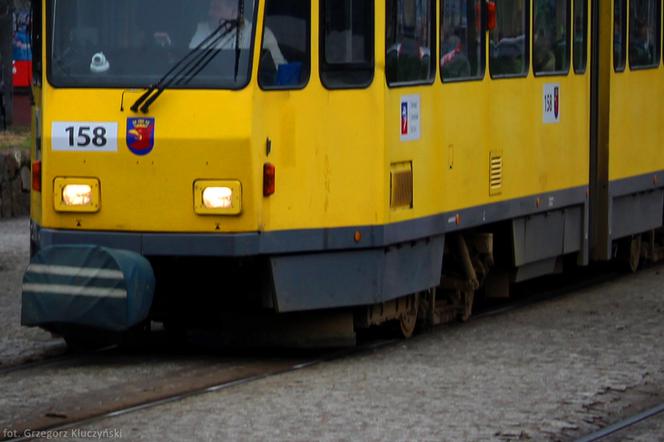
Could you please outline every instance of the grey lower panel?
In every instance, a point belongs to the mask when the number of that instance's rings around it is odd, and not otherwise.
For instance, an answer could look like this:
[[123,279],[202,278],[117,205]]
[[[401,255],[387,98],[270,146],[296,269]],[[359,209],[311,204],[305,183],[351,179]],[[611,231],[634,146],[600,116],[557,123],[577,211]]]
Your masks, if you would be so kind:
[[616,180],[609,182],[609,193],[613,198],[617,197],[660,188],[664,185],[664,171],[654,171],[650,173]]
[[645,232],[660,227],[662,223],[662,193],[664,189],[664,171],[659,170],[644,174],[616,180],[609,181],[605,194],[597,196],[593,204],[594,227],[592,240],[593,248],[593,257],[598,260],[608,260],[612,258],[613,241],[627,236]]
[[586,249],[585,248],[587,238],[588,220],[587,211],[588,207],[585,205],[564,209],[564,224],[563,247],[563,254],[566,254]]
[[355,251],[281,256],[270,257],[276,302],[278,311],[285,312],[375,304],[437,286],[439,282],[442,265],[444,245],[444,236],[431,238],[395,247]]
[[657,189],[655,190],[631,194],[613,198],[611,206],[611,228],[610,232],[612,240],[654,229],[663,225],[664,201],[664,189]]
[[[478,226],[485,224],[527,216],[541,214],[572,206],[584,205],[587,201],[587,185],[563,190],[533,195],[492,204],[464,209],[446,215],[446,232],[456,231]],[[454,218],[458,213],[460,221],[457,225]]]
[[522,266],[517,269],[514,275],[513,282],[522,282],[542,276],[562,272],[562,266],[559,266],[559,258],[549,258],[541,261],[529,263]]
[[575,206],[567,208],[515,219],[512,222],[512,226],[514,253],[514,265],[518,267],[531,263],[538,262],[565,254],[579,251],[584,248],[584,232],[585,228],[584,217],[585,206]]

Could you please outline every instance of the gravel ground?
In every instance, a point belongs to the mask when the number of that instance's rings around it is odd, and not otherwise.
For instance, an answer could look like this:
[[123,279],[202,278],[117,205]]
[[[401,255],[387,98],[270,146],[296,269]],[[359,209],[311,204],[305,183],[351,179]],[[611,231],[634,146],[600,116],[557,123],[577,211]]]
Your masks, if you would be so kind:
[[[657,267],[538,305],[458,326],[445,327],[374,354],[327,363],[312,368],[160,407],[102,421],[85,429],[116,429],[128,440],[424,440],[571,440],[664,399],[664,352],[662,348],[664,300],[662,267]],[[651,424],[637,440],[662,440],[661,425]]]
[[0,220],[0,368],[4,366],[41,358],[50,354],[62,352],[65,348],[62,339],[53,338],[50,334],[39,329],[20,327],[20,286],[23,273],[29,261],[29,222],[27,218],[18,219]]

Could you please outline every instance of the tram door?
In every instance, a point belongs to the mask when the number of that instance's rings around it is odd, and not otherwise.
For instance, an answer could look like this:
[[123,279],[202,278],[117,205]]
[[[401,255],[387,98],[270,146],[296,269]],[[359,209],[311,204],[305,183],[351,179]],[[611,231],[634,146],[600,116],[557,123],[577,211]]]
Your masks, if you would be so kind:
[[591,197],[593,224],[593,258],[600,260],[611,259],[616,244],[618,253],[622,255],[621,248],[638,259],[642,233],[661,227],[664,202],[661,176],[664,169],[664,152],[662,148],[664,104],[661,98],[664,94],[664,67],[661,62],[662,32],[662,2],[658,0],[618,0],[608,1],[594,0],[592,44],[593,76],[591,167]]
[[[325,0],[318,2],[295,0],[265,0],[262,42],[263,50],[258,65],[258,85],[254,105],[256,142],[266,144],[265,161],[276,166],[276,193],[263,201],[263,229],[315,228],[377,223],[382,213],[376,204],[380,184],[378,163],[382,163],[380,117],[382,83],[374,77],[375,44],[374,39],[374,2],[359,0]],[[275,46],[280,50],[277,60],[273,54]]]
[[[446,205],[445,211],[456,210],[463,207],[484,205],[489,200],[500,198],[503,192],[502,150],[493,141],[488,115],[492,111],[491,106],[490,80],[486,65],[487,34],[486,29],[486,2],[482,0],[441,0],[439,62],[441,87],[436,88],[438,97],[436,101],[438,119],[437,143],[445,157],[441,165],[444,171],[445,181],[442,188]],[[492,160],[499,166],[495,175],[490,175]]]
[[[611,26],[611,14],[612,2],[606,2],[599,0],[592,0],[591,17],[591,97],[590,106],[591,110],[590,127],[590,181],[591,253],[593,260],[605,260],[611,258],[611,248],[609,238],[608,211],[608,161],[606,149],[600,149],[601,145],[608,143],[606,130],[601,130],[600,120],[603,107],[609,105],[605,102],[606,96],[600,96],[601,83],[608,87],[608,80],[607,76],[610,68],[610,44],[606,39],[610,35],[604,27]],[[599,38],[603,31],[605,38]]]

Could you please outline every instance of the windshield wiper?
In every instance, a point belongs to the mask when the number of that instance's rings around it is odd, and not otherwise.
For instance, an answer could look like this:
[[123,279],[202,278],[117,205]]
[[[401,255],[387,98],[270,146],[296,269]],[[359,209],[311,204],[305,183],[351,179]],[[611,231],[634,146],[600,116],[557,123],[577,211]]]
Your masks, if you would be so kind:
[[[175,82],[176,85],[186,85],[194,78],[215,58],[219,51],[214,45],[208,46],[208,48],[205,55],[196,62],[192,63],[191,67],[182,77],[178,78]],[[238,14],[236,18],[233,22],[235,26],[235,60],[234,81],[237,81],[237,77],[239,69],[240,49],[240,35],[241,29],[244,23],[244,5],[243,0],[238,0]],[[223,38],[232,31],[232,29],[227,32],[220,38]]]
[[131,107],[131,111],[147,113],[151,104],[162,94],[164,90],[172,85],[176,80],[181,81],[184,72],[186,77],[193,72],[197,73],[205,67],[218,52],[215,46],[233,30],[237,28],[237,22],[233,21],[224,21],[214,30],[200,43],[186,54],[154,84],[149,87],[136,101]]
[[236,31],[235,40],[235,49],[234,72],[234,81],[237,81],[237,78],[239,70],[239,64],[241,52],[240,49],[240,31],[244,14],[244,0],[238,0],[236,23],[239,25]]

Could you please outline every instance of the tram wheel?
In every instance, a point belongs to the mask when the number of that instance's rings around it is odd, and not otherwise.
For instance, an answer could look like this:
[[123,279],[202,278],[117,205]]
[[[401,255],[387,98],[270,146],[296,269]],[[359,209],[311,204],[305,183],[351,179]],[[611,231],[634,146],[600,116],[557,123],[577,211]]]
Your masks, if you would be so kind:
[[622,239],[618,246],[619,259],[626,270],[633,273],[639,269],[642,246],[642,239],[641,235],[634,235],[634,236]]
[[410,304],[408,310],[403,313],[400,317],[399,322],[399,327],[402,338],[410,338],[413,334],[415,330],[417,324],[418,312],[419,296],[416,294],[409,297],[408,301]]

